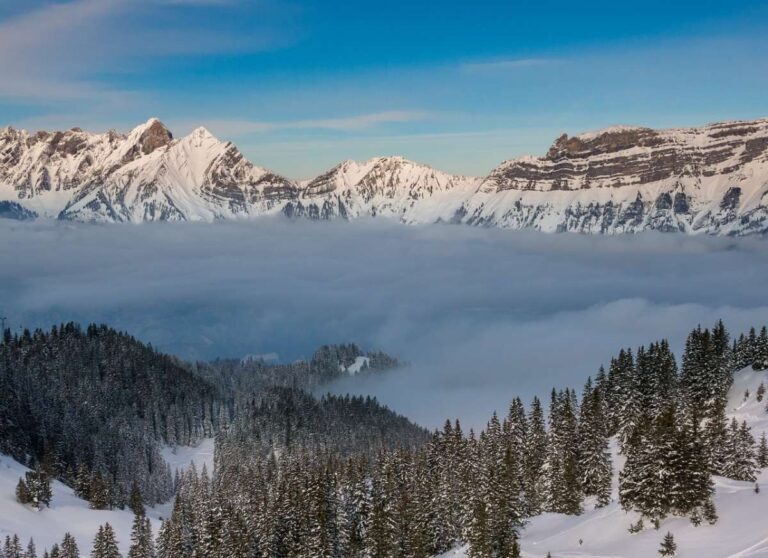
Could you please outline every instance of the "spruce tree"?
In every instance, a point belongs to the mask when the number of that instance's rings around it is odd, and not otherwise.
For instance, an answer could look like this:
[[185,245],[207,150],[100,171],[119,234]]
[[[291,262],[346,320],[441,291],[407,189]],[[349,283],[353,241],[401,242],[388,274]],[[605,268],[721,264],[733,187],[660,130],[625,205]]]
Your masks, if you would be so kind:
[[548,469],[548,509],[553,512],[574,515],[580,514],[582,497],[578,457],[578,448],[574,441],[578,440],[578,425],[574,409],[574,397],[568,389],[563,392],[552,391],[550,411],[550,427],[548,435],[547,463]]
[[665,536],[661,544],[659,551],[659,556],[671,557],[676,555],[677,551],[677,546],[674,540],[674,538],[670,531]]
[[729,428],[725,454],[725,462],[722,474],[727,477],[737,480],[754,482],[758,468],[754,439],[748,426],[745,421],[740,424],[733,418]]
[[100,472],[97,472],[91,480],[90,487],[88,491],[89,496],[90,506],[93,509],[99,510],[110,509],[112,504],[112,497],[109,483],[102,476]]
[[5,543],[2,552],[5,558],[22,558],[22,549],[20,541],[18,535],[14,534],[13,536],[6,536]]
[[63,540],[60,547],[60,558],[79,558],[80,556],[78,547],[76,542],[73,536],[69,533],[65,533]]
[[29,471],[25,473],[25,480],[30,502],[39,510],[45,506],[49,506],[52,497],[51,484],[51,479],[42,468],[38,467],[35,471]]
[[156,558],[155,548],[151,530],[151,524],[149,518],[142,515],[135,515],[132,528],[131,537],[131,544],[128,554],[128,558]]
[[34,541],[31,537],[25,551],[23,558],[37,558],[36,546],[35,545]]
[[757,459],[757,464],[760,468],[764,468],[768,467],[768,440],[764,431],[761,435],[760,442],[758,448],[756,457]]
[[589,379],[583,393],[579,423],[579,452],[581,489],[586,496],[596,496],[596,507],[606,506],[610,501],[612,472],[610,456],[608,449],[608,440],[604,407],[600,390],[593,388]]
[[546,491],[544,470],[547,459],[547,434],[543,409],[539,397],[534,397],[531,406],[528,418],[528,436],[525,447],[524,478],[524,491],[528,516],[537,515],[542,512],[546,501]]
[[105,523],[104,525],[99,527],[97,534],[94,540],[93,547],[91,554],[91,558],[122,558],[122,557],[118,549],[114,531],[109,523]]
[[24,479],[20,478],[17,484],[15,493],[17,502],[24,505],[28,504],[32,502],[32,497],[30,493],[29,489]]
[[132,486],[128,504],[130,509],[135,515],[139,516],[143,516],[145,513],[145,509],[143,499],[140,491],[135,481]]

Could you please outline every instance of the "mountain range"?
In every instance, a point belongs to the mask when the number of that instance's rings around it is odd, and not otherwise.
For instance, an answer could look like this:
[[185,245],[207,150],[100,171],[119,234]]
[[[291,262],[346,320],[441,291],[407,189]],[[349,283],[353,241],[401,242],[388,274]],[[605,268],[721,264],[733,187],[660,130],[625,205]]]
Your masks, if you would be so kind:
[[383,216],[406,224],[455,223],[499,228],[606,234],[634,233],[646,230],[723,235],[743,235],[768,232],[768,119],[717,123],[697,128],[657,130],[641,127],[620,126],[574,136],[560,135],[544,156],[527,156],[505,161],[483,178],[454,175],[399,157],[377,157],[364,162],[346,161],[308,182],[292,180],[250,163],[233,143],[220,141],[203,127],[177,139],[160,120],[153,118],[124,135],[114,131],[96,134],[76,128],[66,131],[33,133],[8,127],[0,129],[0,217],[45,218],[91,222],[208,221],[282,214],[291,218],[348,219]]

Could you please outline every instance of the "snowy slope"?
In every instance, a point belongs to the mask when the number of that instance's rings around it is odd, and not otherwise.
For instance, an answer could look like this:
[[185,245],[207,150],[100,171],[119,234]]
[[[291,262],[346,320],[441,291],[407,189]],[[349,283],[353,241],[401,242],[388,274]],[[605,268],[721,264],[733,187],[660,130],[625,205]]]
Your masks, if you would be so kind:
[[[544,558],[550,551],[553,557],[614,558],[655,558],[663,536],[669,531],[673,533],[678,546],[678,558],[747,558],[768,557],[768,470],[763,470],[758,479],[762,491],[755,495],[753,483],[736,481],[715,477],[716,492],[714,500],[720,520],[713,526],[703,524],[695,528],[687,518],[666,518],[657,531],[651,528],[637,534],[630,534],[626,528],[640,517],[636,513],[625,513],[617,503],[618,480],[614,479],[614,503],[595,511],[589,505],[581,516],[570,516],[549,513],[533,518],[522,534],[521,545],[523,556]],[[756,401],[755,392],[762,381],[768,386],[768,372],[745,369],[735,374],[735,380],[729,396],[729,415],[748,422],[757,440],[764,431],[768,433],[768,414],[765,410],[768,397],[761,402]],[[466,547],[441,555],[445,557],[466,558]],[[621,457],[614,455],[614,474],[623,465]],[[751,394],[749,400],[745,401],[743,395],[748,388]]]
[[[30,507],[18,504],[15,499],[15,488],[19,478],[24,476],[27,469],[7,456],[0,455],[0,536],[4,539],[6,535],[18,534],[24,547],[31,536],[33,538],[40,556],[44,547],[49,549],[53,543],[60,543],[65,533],[69,532],[75,537],[82,555],[89,555],[93,538],[99,526],[108,521],[114,528],[123,554],[127,553],[134,514],[129,510],[90,510],[87,502],[76,497],[70,488],[57,481],[52,484],[53,496],[51,507],[38,512]],[[148,515],[153,521],[153,529],[155,533],[159,527],[159,511],[149,510]]]
[[286,204],[285,213],[290,216],[299,216],[319,219],[368,217],[383,216],[407,223],[428,223],[452,219],[459,204],[474,193],[479,183],[478,179],[445,173],[400,157],[378,157],[364,162],[346,161],[317,178],[302,186],[299,199]]
[[[31,536],[34,540],[39,554],[54,543],[60,543],[65,533],[70,532],[76,539],[82,556],[89,556],[93,539],[99,526],[108,522],[114,527],[121,551],[126,556],[130,542],[130,535],[134,514],[129,510],[91,510],[87,502],[76,497],[70,488],[58,481],[52,483],[53,496],[50,507],[39,511],[17,503],[15,499],[16,484],[28,469],[9,457],[0,454],[0,538],[4,539],[6,535],[18,534],[24,547]],[[213,439],[205,439],[196,447],[164,448],[162,454],[172,469],[184,469],[194,462],[199,472],[204,464],[212,471],[213,461]],[[171,502],[153,508],[147,508],[147,514],[152,521],[153,531],[156,536],[160,523],[160,518],[170,516]]]
[[346,372],[347,374],[352,375],[358,374],[361,370],[363,366],[368,365],[370,360],[368,357],[362,356],[358,356],[350,366],[345,369],[343,365],[339,365],[342,372]]
[[602,234],[620,234],[651,230],[730,235],[768,233],[768,119],[719,123],[697,128],[660,130],[622,125],[556,140],[543,157],[528,156],[504,162],[482,179],[448,174],[399,157],[377,157],[364,162],[346,161],[313,180],[297,183],[249,163],[232,143],[219,141],[202,127],[177,140],[159,120],[152,118],[126,135],[116,133],[92,134],[76,128],[65,132],[28,132],[7,127],[0,130],[0,201],[15,202],[41,216],[87,221],[128,222],[232,219],[283,213],[291,217],[318,219],[384,217],[408,224],[444,222],[493,227]]

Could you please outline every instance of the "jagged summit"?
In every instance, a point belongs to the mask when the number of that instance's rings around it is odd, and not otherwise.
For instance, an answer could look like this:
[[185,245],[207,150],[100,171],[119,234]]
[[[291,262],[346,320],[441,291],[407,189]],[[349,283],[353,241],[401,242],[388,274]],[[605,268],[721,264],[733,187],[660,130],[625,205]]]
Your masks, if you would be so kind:
[[63,132],[17,132],[0,134],[0,200],[14,201],[41,216],[87,221],[209,220],[261,214],[279,210],[284,199],[295,195],[293,182],[255,166],[245,159],[231,143],[220,141],[202,127],[179,139],[157,118],[151,118],[124,135],[113,131],[97,134],[75,130]]
[[521,157],[503,162],[482,179],[449,174],[399,156],[374,157],[365,161],[346,160],[315,178],[299,183],[252,164],[231,142],[223,142],[202,127],[179,139],[158,119],[153,117],[124,135],[111,131],[97,135],[75,128],[62,132],[29,132],[8,126],[0,130],[0,199],[41,216],[88,221],[207,220],[278,214],[315,219],[386,217],[405,223],[452,222],[480,226],[614,234],[653,230],[717,234],[768,233],[768,119],[714,123],[702,127],[656,130],[639,126],[619,126],[557,138],[545,155]]

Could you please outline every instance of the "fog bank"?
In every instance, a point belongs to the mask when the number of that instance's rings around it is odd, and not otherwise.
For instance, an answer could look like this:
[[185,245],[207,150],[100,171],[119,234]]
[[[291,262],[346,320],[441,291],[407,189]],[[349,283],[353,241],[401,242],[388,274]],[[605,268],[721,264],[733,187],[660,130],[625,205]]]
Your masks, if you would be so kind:
[[8,316],[10,327],[47,327],[59,321],[105,322],[190,360],[277,352],[283,362],[310,355],[318,344],[353,341],[364,347],[384,350],[412,363],[407,369],[386,376],[340,383],[334,390],[373,393],[394,408],[428,426],[438,426],[444,418],[457,416],[478,427],[494,408],[503,409],[513,395],[545,395],[553,384],[578,386],[622,346],[633,346],[667,336],[678,350],[687,331],[699,323],[707,325],[722,317],[733,331],[768,322],[768,245],[763,241],[653,234],[624,237],[598,237],[502,231],[455,226],[405,227],[386,222],[320,223],[267,220],[205,224],[90,225],[50,222],[20,223],[0,220],[0,315]]

